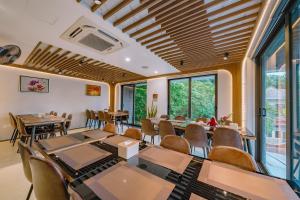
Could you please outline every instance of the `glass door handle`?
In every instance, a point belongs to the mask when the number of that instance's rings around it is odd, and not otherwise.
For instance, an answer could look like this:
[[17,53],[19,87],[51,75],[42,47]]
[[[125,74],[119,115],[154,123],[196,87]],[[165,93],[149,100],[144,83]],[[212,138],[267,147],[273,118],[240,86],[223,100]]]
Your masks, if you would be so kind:
[[259,108],[259,116],[264,117],[266,117],[266,108]]

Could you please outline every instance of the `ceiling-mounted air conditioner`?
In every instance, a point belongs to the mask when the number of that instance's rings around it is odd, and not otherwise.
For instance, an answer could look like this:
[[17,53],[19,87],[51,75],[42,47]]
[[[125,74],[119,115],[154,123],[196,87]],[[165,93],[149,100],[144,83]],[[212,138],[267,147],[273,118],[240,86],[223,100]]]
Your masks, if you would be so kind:
[[108,54],[118,50],[124,47],[125,43],[106,31],[100,28],[95,24],[86,18],[84,17],[80,17],[76,22],[61,35],[61,38],[75,44],[77,44],[83,47],[88,47],[101,53],[102,54]]

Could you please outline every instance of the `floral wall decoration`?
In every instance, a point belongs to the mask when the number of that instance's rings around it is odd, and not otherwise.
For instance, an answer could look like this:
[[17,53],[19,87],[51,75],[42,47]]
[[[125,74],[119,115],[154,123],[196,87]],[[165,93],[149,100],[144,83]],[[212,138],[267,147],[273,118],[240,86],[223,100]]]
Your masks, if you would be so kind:
[[20,76],[20,91],[23,92],[28,92],[45,93],[49,93],[49,79],[40,78],[34,77],[24,76]]

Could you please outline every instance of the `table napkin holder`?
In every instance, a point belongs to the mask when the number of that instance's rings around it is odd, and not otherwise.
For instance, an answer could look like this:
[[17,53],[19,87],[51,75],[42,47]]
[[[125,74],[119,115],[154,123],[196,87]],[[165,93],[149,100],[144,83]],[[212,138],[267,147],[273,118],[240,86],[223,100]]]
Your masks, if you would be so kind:
[[119,156],[125,159],[128,159],[138,154],[139,150],[139,142],[137,141],[131,140],[127,140],[118,144],[118,156]]

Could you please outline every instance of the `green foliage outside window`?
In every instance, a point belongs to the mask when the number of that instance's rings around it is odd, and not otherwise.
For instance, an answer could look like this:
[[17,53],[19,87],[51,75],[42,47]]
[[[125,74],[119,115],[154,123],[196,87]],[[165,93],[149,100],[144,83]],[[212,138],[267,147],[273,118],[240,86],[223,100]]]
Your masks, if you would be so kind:
[[205,76],[199,77],[191,78],[191,97],[189,97],[189,84],[190,78],[183,79],[171,80],[169,86],[170,99],[169,102],[169,113],[171,118],[174,118],[176,116],[181,115],[189,117],[188,108],[189,102],[189,98],[191,98],[191,119],[194,120],[199,117],[205,117],[209,118],[215,116],[215,76]]
[[147,112],[147,84],[145,83],[141,83],[143,84],[136,84],[135,91],[135,117],[134,122],[135,120],[135,125],[141,125],[141,120],[145,118],[146,118]]

